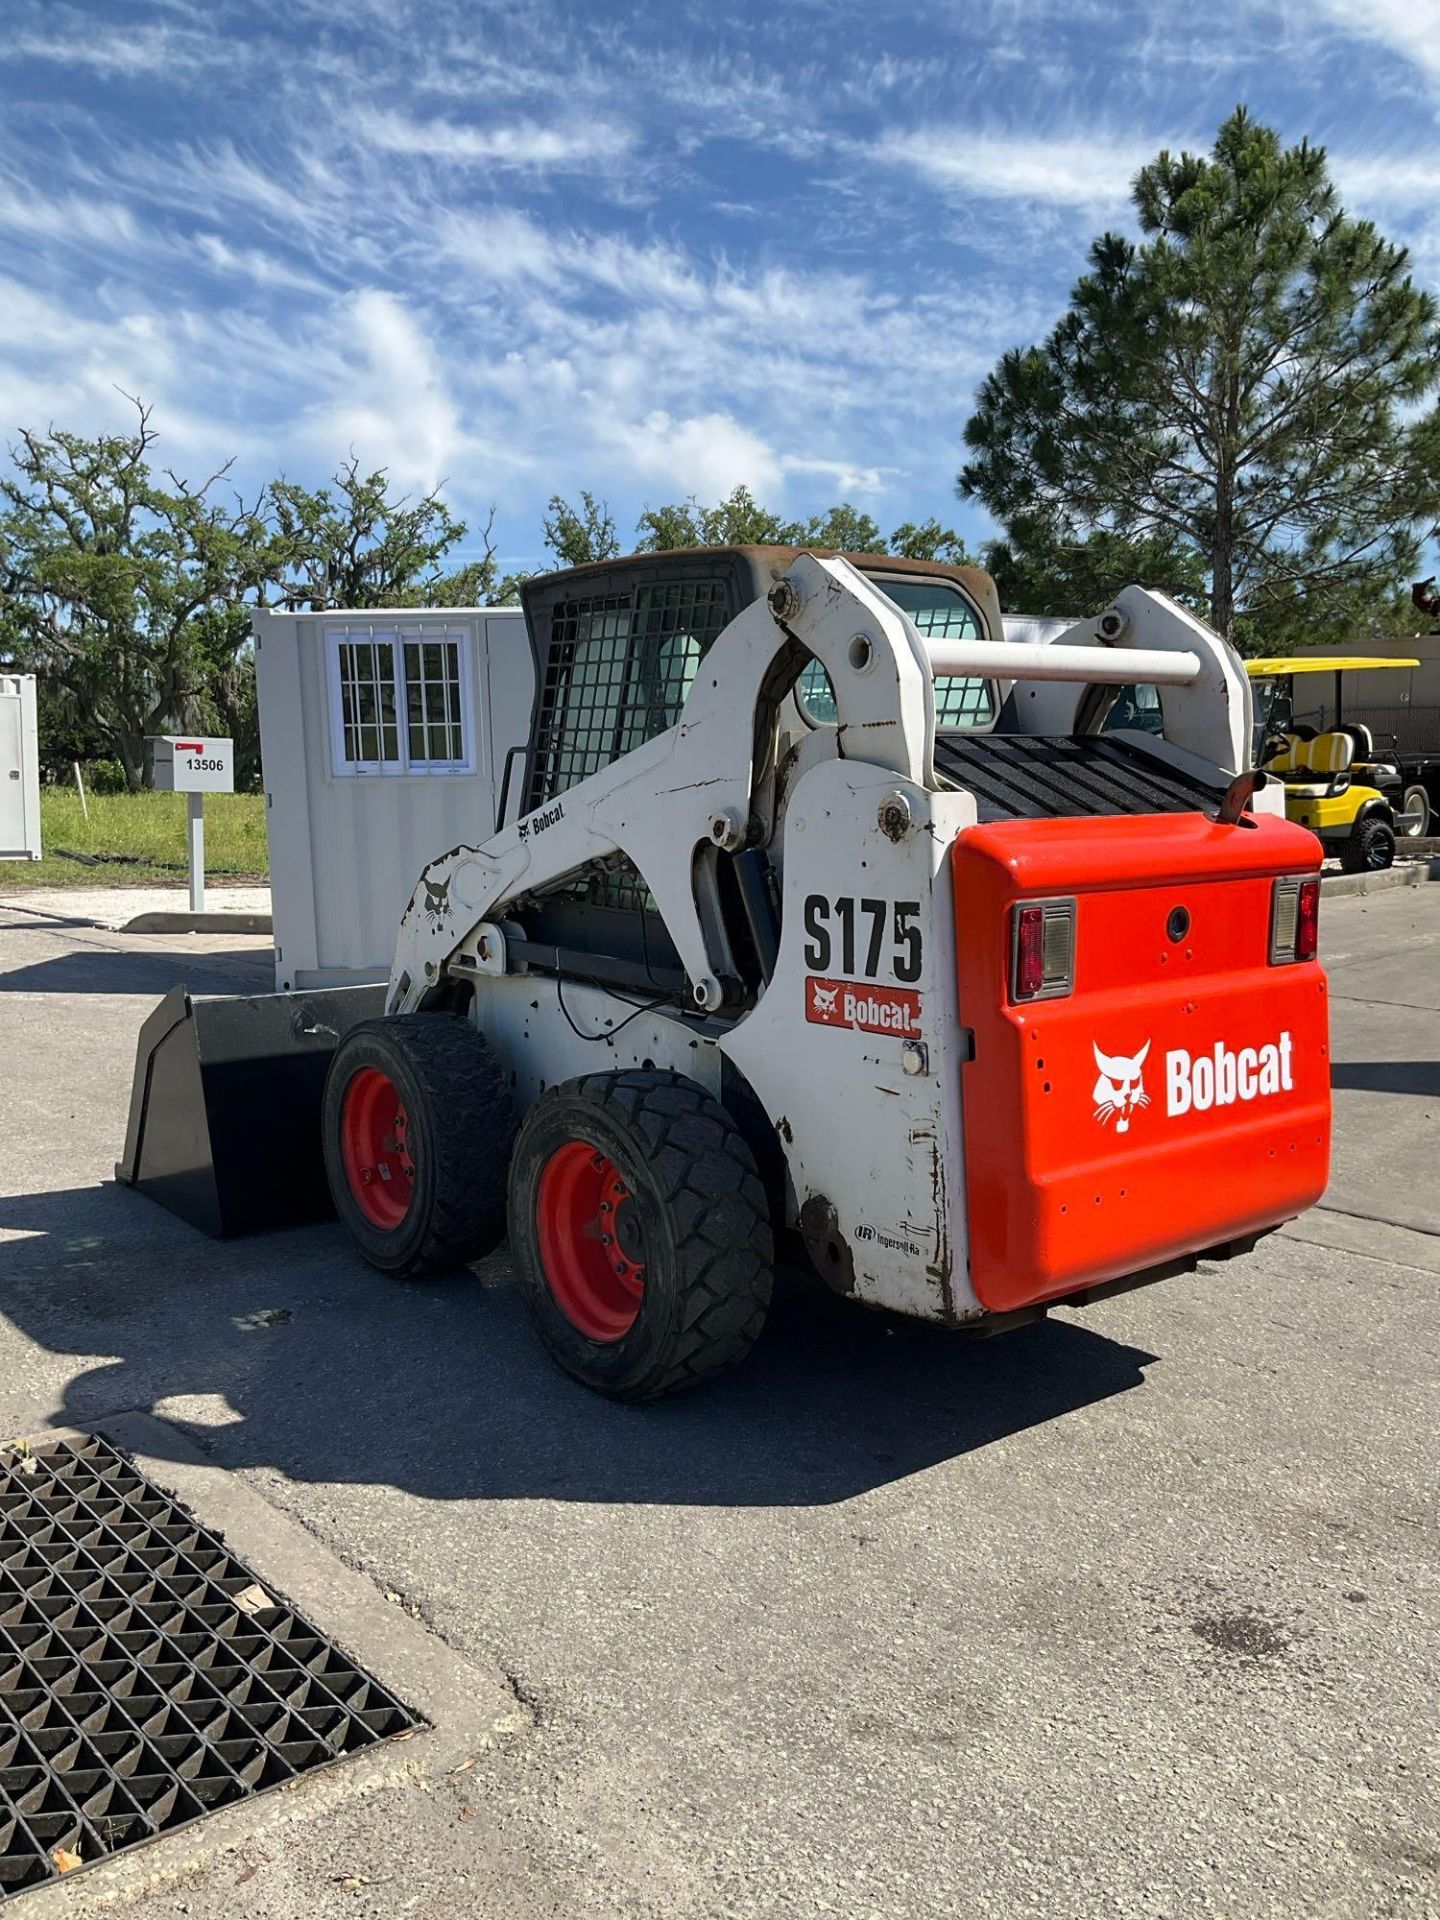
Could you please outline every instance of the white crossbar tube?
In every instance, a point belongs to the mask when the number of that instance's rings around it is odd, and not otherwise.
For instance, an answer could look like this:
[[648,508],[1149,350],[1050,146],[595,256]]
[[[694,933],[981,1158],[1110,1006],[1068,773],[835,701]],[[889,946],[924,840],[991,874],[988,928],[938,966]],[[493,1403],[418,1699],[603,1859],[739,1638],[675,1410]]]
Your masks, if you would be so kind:
[[1202,663],[1194,653],[1107,646],[1051,645],[1029,642],[944,639],[921,636],[934,675],[1114,684],[1151,684],[1159,686],[1186,686],[1198,680]]

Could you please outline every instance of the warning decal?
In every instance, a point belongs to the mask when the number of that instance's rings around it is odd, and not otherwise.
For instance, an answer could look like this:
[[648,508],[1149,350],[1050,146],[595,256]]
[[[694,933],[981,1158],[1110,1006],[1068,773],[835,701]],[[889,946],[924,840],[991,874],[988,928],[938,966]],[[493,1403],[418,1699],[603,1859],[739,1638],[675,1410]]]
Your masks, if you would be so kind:
[[916,990],[876,986],[809,975],[805,982],[805,1011],[808,1022],[908,1037],[917,1036],[921,1030],[921,997]]

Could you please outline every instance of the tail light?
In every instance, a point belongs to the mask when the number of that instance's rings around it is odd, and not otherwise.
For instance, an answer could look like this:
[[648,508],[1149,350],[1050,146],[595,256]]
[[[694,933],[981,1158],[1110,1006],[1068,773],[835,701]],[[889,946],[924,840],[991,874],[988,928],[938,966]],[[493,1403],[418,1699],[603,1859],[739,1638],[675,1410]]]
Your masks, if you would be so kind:
[[1026,1001],[1067,996],[1072,990],[1074,974],[1076,903],[1072,900],[1018,903],[1012,910],[1011,1001]]
[[1320,882],[1318,876],[1302,878],[1288,877],[1275,880],[1272,898],[1272,915],[1270,939],[1270,964],[1280,965],[1315,959],[1318,951],[1318,917]]
[[1301,881],[1298,899],[1295,957],[1297,961],[1315,960],[1318,950],[1318,914],[1320,895],[1320,881],[1318,877],[1311,877]]

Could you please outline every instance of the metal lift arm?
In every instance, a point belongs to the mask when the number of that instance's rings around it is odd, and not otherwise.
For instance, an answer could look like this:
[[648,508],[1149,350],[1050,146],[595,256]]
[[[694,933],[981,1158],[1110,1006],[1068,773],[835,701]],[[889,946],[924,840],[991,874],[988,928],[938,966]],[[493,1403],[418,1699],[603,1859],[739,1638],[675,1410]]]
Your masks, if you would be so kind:
[[934,788],[934,672],[1103,683],[1156,681],[1192,696],[1203,685],[1206,705],[1220,693],[1222,714],[1206,731],[1217,744],[1244,728],[1227,710],[1226,649],[1217,636],[1167,601],[1133,588],[1120,597],[1114,642],[1063,646],[925,641],[891,599],[847,562],[805,554],[765,599],[752,603],[720,633],[698,669],[678,723],[499,831],[480,847],[459,846],[426,868],[401,921],[385,1008],[397,1014],[421,1007],[453,964],[473,972],[504,972],[504,936],[498,924],[508,901],[560,884],[596,861],[624,855],[649,887],[684,968],[697,1008],[714,1011],[726,1001],[720,940],[699,865],[715,849],[733,853],[752,841],[755,789],[780,702],[795,676],[777,673],[787,650],[819,660],[829,676],[837,708],[836,750],[927,788]]

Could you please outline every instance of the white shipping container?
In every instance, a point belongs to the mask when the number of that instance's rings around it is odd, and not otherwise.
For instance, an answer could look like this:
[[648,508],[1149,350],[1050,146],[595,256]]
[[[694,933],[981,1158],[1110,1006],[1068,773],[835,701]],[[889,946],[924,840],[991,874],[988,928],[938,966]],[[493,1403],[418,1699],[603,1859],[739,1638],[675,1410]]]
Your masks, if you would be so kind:
[[[399,919],[426,864],[457,844],[479,842],[495,831],[507,745],[528,739],[534,669],[520,609],[424,609],[260,614],[253,617],[278,990],[382,980],[388,975]],[[510,815],[522,804],[520,765],[511,781]]]
[[36,710],[36,683],[33,675],[0,675],[0,859],[37,860],[41,858],[38,745]]

